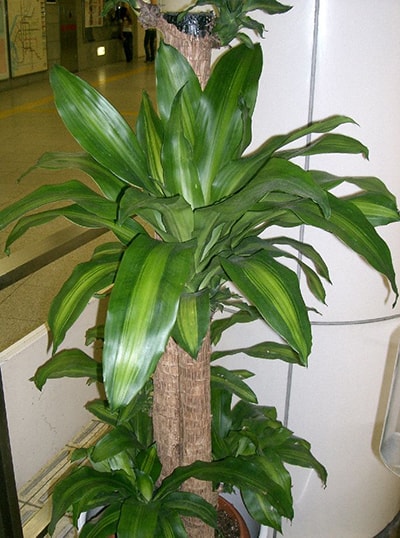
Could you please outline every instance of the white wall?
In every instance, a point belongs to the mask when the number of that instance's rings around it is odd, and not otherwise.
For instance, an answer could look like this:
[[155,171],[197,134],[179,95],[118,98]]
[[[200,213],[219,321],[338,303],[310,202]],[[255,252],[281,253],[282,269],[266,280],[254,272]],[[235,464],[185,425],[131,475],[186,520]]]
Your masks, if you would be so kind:
[[[83,406],[87,402],[98,397],[96,385],[86,386],[86,379],[60,379],[49,380],[40,392],[30,380],[36,370],[51,354],[48,349],[48,329],[43,325],[0,354],[0,365],[2,374],[10,438],[16,483],[19,490],[38,471],[62,449],[93,417]],[[76,347],[84,349],[84,337],[87,327],[95,325],[97,313],[98,301],[91,301],[85,312],[85,317],[77,321],[68,333],[62,347],[66,349]]]
[[[288,412],[288,426],[301,436],[311,441],[314,453],[329,468],[328,488],[324,490],[314,473],[303,470],[294,471],[295,519],[284,527],[285,538],[365,538],[374,536],[394,518],[400,507],[400,481],[384,467],[378,456],[379,441],[394,361],[400,334],[400,319],[382,321],[377,319],[399,313],[399,308],[392,310],[393,295],[389,296],[386,282],[339,242],[320,232],[306,229],[305,240],[315,244],[329,264],[333,285],[328,290],[327,307],[318,306],[322,316],[312,315],[312,320],[323,324],[314,327],[314,345],[308,369],[294,368],[292,383],[288,386],[287,365],[250,363],[248,367],[260,373],[254,383],[262,403],[277,405],[281,418]],[[377,175],[399,196],[400,184],[397,147],[400,141],[400,3],[396,0],[292,0],[293,9],[287,14],[265,18],[267,33],[263,42],[265,68],[254,123],[255,147],[272,134],[283,133],[306,123],[312,109],[314,121],[335,114],[350,115],[360,126],[347,126],[340,131],[362,140],[370,149],[370,161],[358,156],[310,159],[311,168],[325,168],[336,174]],[[400,275],[399,224],[380,231],[392,248],[395,265]],[[233,331],[229,336],[229,348],[235,344],[244,345],[244,335]],[[260,326],[255,326],[253,338],[265,339]],[[316,39],[314,71],[312,67],[314,34]],[[290,396],[288,406],[284,404],[288,388]],[[364,325],[360,320],[372,320]],[[308,304],[316,306],[309,297]]]

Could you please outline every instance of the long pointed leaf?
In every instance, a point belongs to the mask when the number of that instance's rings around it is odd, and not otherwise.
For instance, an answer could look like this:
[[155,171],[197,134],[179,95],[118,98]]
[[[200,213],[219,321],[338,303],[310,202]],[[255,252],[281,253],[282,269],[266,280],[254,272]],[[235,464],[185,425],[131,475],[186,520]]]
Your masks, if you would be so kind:
[[115,218],[117,206],[112,202],[103,198],[79,181],[73,180],[62,184],[48,185],[40,187],[22,199],[0,211],[0,230],[4,228],[27,213],[45,205],[66,201],[73,201],[88,209],[98,208],[99,215],[110,218]]
[[161,510],[161,503],[142,503],[131,500],[122,505],[120,520],[118,524],[117,534],[119,538],[131,538],[135,537],[140,538],[155,538],[159,515]]
[[59,217],[64,217],[69,221],[82,227],[89,228],[101,228],[108,229],[114,233],[122,243],[127,244],[139,233],[146,233],[142,226],[136,221],[132,219],[125,221],[123,225],[120,224],[113,219],[108,219],[88,211],[75,204],[68,206],[64,206],[57,209],[49,210],[31,214],[21,218],[14,227],[8,236],[5,246],[6,252],[9,252],[12,244],[16,241],[30,229],[37,226],[40,226]]
[[117,503],[106,508],[102,513],[100,518],[96,518],[96,522],[89,522],[84,525],[79,534],[79,538],[108,538],[115,533],[117,527],[117,523],[120,517],[120,511],[121,507],[119,503]]
[[275,14],[284,13],[292,9],[292,7],[281,3],[276,0],[244,0],[243,4],[243,11],[247,12],[259,9],[271,15]]
[[252,50],[243,45],[232,49],[220,58],[213,70],[201,100],[197,115],[198,132],[195,146],[194,157],[198,170],[199,176],[206,202],[215,201],[215,196],[211,189],[214,178],[222,166],[228,160],[239,157],[242,146],[242,139],[245,133],[242,114],[243,105],[247,106],[250,116],[253,111],[262,64],[261,48],[257,44]]
[[122,190],[126,187],[126,183],[122,181],[107,168],[103,166],[87,153],[74,153],[56,152],[52,153],[48,152],[41,156],[35,166],[26,173],[33,169],[40,168],[53,170],[70,169],[77,169],[81,170],[90,176],[96,183],[107,198],[111,200],[116,201]]
[[105,328],[105,337],[103,357],[104,379],[106,393],[112,409],[128,404],[142,387],[153,372],[164,349],[176,320],[180,295],[189,276],[192,264],[192,250],[187,244],[170,244],[157,241],[145,236],[137,236],[127,249],[122,260],[110,299]]
[[64,350],[55,355],[38,368],[32,380],[40,391],[48,379],[52,379],[64,377],[70,377],[74,378],[83,377],[87,377],[92,380],[102,382],[102,371],[101,364],[85,353],[81,350],[77,349]]
[[138,116],[136,126],[136,131],[137,137],[145,153],[147,160],[149,170],[152,177],[161,184],[163,183],[163,171],[160,157],[161,153],[162,142],[164,138],[164,132],[162,123],[154,110],[150,100],[148,94],[144,92],[141,105]]
[[205,337],[208,331],[211,316],[208,290],[192,294],[184,294],[181,298],[176,323],[172,335],[180,347],[186,351],[190,355],[194,358],[196,358]]
[[[55,525],[65,514],[72,504],[86,504],[86,509],[98,507],[105,503],[109,505],[113,501],[120,501],[130,496],[134,491],[132,484],[127,478],[125,474],[116,472],[112,474],[99,472],[87,467],[82,467],[75,470],[56,485],[52,496],[53,502],[53,508],[52,517],[49,526],[50,535],[54,533]],[[75,516],[80,515],[75,513]]]
[[95,250],[94,254],[91,260],[77,265],[69,278],[62,287],[60,291],[53,300],[50,309],[48,319],[53,338],[53,349],[56,350],[64,338],[66,332],[82,312],[87,305],[89,301],[96,293],[109,286],[113,283],[120,260],[122,251],[121,247],[114,244],[113,248],[107,251],[103,247]]
[[161,42],[157,55],[155,68],[156,72],[157,86],[157,102],[160,115],[163,121],[167,121],[170,115],[172,104],[179,90],[185,85],[189,90],[188,97],[192,103],[197,102],[201,92],[200,83],[192,68],[185,57],[173,47]]
[[153,192],[157,192],[158,188],[154,182],[148,180],[148,172],[144,154],[138,143],[134,133],[127,123],[113,106],[96,90],[87,83],[60,66],[54,66],[50,74],[50,80],[53,90],[58,111],[67,128],[85,151],[120,178],[127,183],[146,188]]
[[297,353],[289,346],[280,343],[267,341],[269,342],[262,342],[246,348],[240,348],[229,350],[219,350],[212,353],[212,360],[216,360],[223,357],[243,353],[252,357],[273,360],[282,360],[282,361],[294,364],[302,364]]
[[239,398],[252,403],[257,403],[257,397],[253,391],[242,379],[236,372],[229,370],[221,366],[213,366],[211,369],[211,382],[216,389],[222,389],[238,396]]
[[247,184],[259,169],[267,163],[277,150],[298,139],[313,133],[324,133],[334,129],[343,124],[350,123],[355,123],[351,118],[344,116],[334,116],[295,130],[285,135],[277,135],[268,140],[249,156],[245,156],[235,160],[229,161],[223,166],[213,180],[213,199],[220,200],[225,197],[234,193]]
[[307,203],[299,205],[298,210],[294,208],[294,212],[307,224],[318,227],[332,233],[349,246],[352,250],[360,255],[374,268],[379,272],[387,277],[397,298],[398,292],[391,255],[387,245],[360,211],[351,201],[341,200],[328,193],[332,210],[331,218],[324,220],[314,207]]
[[294,272],[277,262],[265,252],[261,251],[250,257],[223,259],[221,263],[228,276],[242,292],[256,307],[267,323],[285,339],[294,350],[298,352],[302,364],[306,364],[311,347],[311,330],[307,312],[298,284],[298,280]]
[[164,538],[189,538],[181,518],[176,512],[170,510],[168,512],[161,511],[159,519],[159,527],[156,536],[161,536]]
[[289,475],[282,465],[276,469],[262,456],[252,456],[246,457],[238,456],[212,462],[204,462],[198,461],[188,466],[178,468],[164,480],[157,493],[156,497],[161,499],[175,490],[181,484],[191,476],[201,480],[223,482],[235,485],[239,488],[248,488],[266,495],[272,504],[279,507],[281,513],[287,517],[292,517],[292,500],[287,481]]
[[140,444],[133,433],[123,426],[118,426],[107,433],[97,442],[91,453],[91,458],[94,463],[109,459],[124,451],[135,448],[142,448]]
[[178,491],[167,496],[163,501],[163,507],[166,511],[175,510],[181,515],[189,517],[191,516],[199,518],[210,526],[216,528],[217,524],[217,513],[215,508],[201,497],[199,495],[188,492]]
[[184,125],[190,123],[190,115],[186,113],[185,103],[183,99],[186,93],[187,88],[185,86],[177,95],[172,105],[170,117],[165,128],[165,137],[162,149],[162,160],[164,171],[165,187],[170,195],[180,194],[193,208],[204,205],[204,198],[196,167],[193,161],[193,147],[186,135]]
[[273,506],[265,496],[257,492],[247,489],[242,489],[241,493],[243,501],[249,513],[253,518],[256,521],[261,524],[277,530],[280,532],[282,531],[282,516],[275,506]]
[[368,148],[356,139],[348,136],[332,133],[330,133],[323,136],[303,147],[277,152],[276,156],[281,158],[290,159],[300,156],[334,153],[355,154],[359,153],[368,159]]

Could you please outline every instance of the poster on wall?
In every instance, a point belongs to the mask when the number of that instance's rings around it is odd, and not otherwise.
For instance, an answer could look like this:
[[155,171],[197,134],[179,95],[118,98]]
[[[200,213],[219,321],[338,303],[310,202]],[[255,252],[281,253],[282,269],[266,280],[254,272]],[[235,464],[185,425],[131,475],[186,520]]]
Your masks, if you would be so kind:
[[102,12],[104,3],[103,0],[85,0],[85,28],[95,27],[99,27],[103,25],[103,21]]
[[13,77],[19,76],[46,70],[47,66],[46,36],[45,15],[45,0],[14,0],[8,3],[9,36],[10,44],[11,72]]
[[7,32],[6,21],[5,0],[0,0],[0,81],[9,78],[8,54],[7,53]]

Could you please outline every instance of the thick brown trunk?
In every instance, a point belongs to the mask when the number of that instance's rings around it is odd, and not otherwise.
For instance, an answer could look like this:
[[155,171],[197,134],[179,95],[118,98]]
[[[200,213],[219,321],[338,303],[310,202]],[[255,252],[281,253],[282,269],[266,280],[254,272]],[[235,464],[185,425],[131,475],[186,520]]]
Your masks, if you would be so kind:
[[[195,361],[171,339],[154,375],[154,397],[153,412],[154,434],[160,459],[163,467],[161,479],[169,475],[176,467],[189,464],[197,460],[211,461],[211,415],[210,392],[210,357],[211,349],[209,336],[207,336]],[[188,60],[204,89],[210,75],[212,49],[219,46],[218,40],[212,35],[200,38],[182,33],[173,25],[167,22],[157,6],[140,1],[140,22],[144,28],[157,28],[163,35],[164,41],[178,49]],[[183,484],[182,489],[200,495],[215,506],[218,496],[213,492],[211,483],[192,479]],[[188,518],[184,523],[190,538],[214,538],[214,530],[198,519]]]
[[[211,420],[210,397],[210,340],[207,336],[195,361],[186,353],[171,339],[168,344],[166,352],[160,361],[154,376],[154,399],[153,410],[154,434],[160,459],[163,465],[162,478],[168,475],[178,466],[187,465],[197,460],[211,461]],[[216,504],[216,495],[212,490],[212,483],[191,479],[184,483],[182,489],[200,495],[212,504]],[[190,538],[211,538],[215,535],[212,529],[199,520],[193,518],[189,518],[184,522]]]
[[174,25],[167,22],[160,11],[158,6],[145,3],[143,0],[138,0],[141,7],[139,19],[144,28],[148,28],[153,27],[158,29],[163,35],[165,43],[172,45],[189,61],[200,82],[202,88],[204,88],[210,75],[211,63],[211,56],[212,48],[219,48],[219,41],[214,35],[208,34],[204,37],[199,37],[186,34],[177,29]]

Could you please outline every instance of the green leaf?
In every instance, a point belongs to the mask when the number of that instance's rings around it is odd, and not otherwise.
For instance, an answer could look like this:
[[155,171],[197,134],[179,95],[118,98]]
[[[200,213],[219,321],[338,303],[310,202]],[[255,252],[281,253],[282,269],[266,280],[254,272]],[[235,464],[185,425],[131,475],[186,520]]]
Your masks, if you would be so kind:
[[147,92],[144,92],[136,124],[136,132],[137,138],[145,154],[149,171],[152,178],[162,186],[163,181],[163,170],[161,160],[161,149],[164,136],[164,131],[162,123],[154,110]]
[[76,320],[87,305],[89,301],[94,295],[112,284],[119,265],[122,252],[121,246],[114,244],[110,244],[107,251],[104,247],[95,250],[91,260],[77,265],[69,278],[62,287],[60,291],[53,300],[50,309],[48,319],[53,338],[53,349],[56,350],[64,338],[66,332]]
[[123,426],[118,426],[104,435],[96,444],[91,454],[91,460],[96,463],[111,458],[124,451],[135,448],[139,449],[142,448],[140,444],[133,433]]
[[163,352],[176,320],[180,297],[192,268],[192,248],[187,244],[162,243],[145,236],[137,236],[127,249],[122,260],[111,295],[107,314],[103,355],[103,371],[106,393],[112,409],[125,405],[134,397],[154,371],[160,357]]
[[60,66],[53,66],[50,75],[50,80],[53,90],[57,109],[65,125],[80,145],[86,151],[97,161],[126,183],[136,185],[154,192],[159,192],[157,185],[148,178],[147,166],[144,154],[138,143],[135,135],[127,123],[113,106],[96,90],[87,83]]
[[217,388],[215,383],[211,383],[211,402],[212,424],[212,452],[214,460],[219,460],[232,454],[231,448],[226,441],[226,439],[232,427],[232,414],[231,410],[232,400],[232,393],[224,388]]
[[39,212],[21,218],[10,233],[6,242],[6,251],[8,252],[12,244],[33,227],[40,226],[49,222],[60,216],[79,226],[89,228],[101,228],[108,229],[114,233],[123,244],[128,244],[137,233],[145,233],[143,227],[137,222],[131,219],[122,225],[115,223],[114,219],[110,220],[94,214],[74,204],[56,209]]
[[84,511],[117,501],[119,502],[133,494],[134,490],[131,483],[124,473],[120,472],[110,473],[104,473],[96,471],[88,467],[80,467],[72,472],[66,477],[56,484],[52,497],[53,503],[53,509],[52,516],[48,530],[53,535],[56,524],[65,514],[71,505],[76,505],[77,509],[74,512],[75,523],[82,506]]
[[280,446],[275,449],[277,453],[282,460],[289,464],[314,469],[325,486],[327,479],[327,472],[325,468],[312,454],[310,448],[310,444],[306,441],[295,436],[291,436]]
[[349,183],[358,187],[363,191],[387,196],[388,200],[395,201],[395,197],[388,189],[384,183],[379,178],[368,176],[355,177],[351,176],[337,176],[325,171],[317,170],[311,170],[309,171],[315,180],[326,190],[330,190],[344,183]]
[[268,140],[250,155],[242,157],[238,159],[226,162],[213,180],[213,197],[219,200],[234,193],[247,184],[254,175],[264,166],[277,150],[298,139],[314,133],[323,133],[334,129],[343,124],[350,123],[355,123],[351,118],[344,116],[333,116],[328,118],[297,129],[287,134],[274,136]]
[[161,510],[161,503],[153,503],[155,502],[146,503],[136,502],[132,499],[122,505],[120,518],[117,531],[118,538],[155,538],[159,515]]
[[165,127],[165,137],[162,149],[162,163],[164,171],[164,179],[167,192],[171,195],[180,194],[188,203],[192,208],[201,207],[204,203],[204,198],[195,163],[193,161],[193,148],[185,133],[185,125],[189,124],[191,120],[190,114],[186,114],[187,108],[183,99],[187,89],[185,86],[177,95],[172,105],[170,117]]
[[172,336],[181,348],[187,352],[191,357],[196,358],[209,328],[211,314],[210,310],[209,293],[207,289],[199,292],[188,294],[186,293],[181,296],[178,313]]
[[[297,256],[275,246],[273,240],[263,240],[257,237],[249,237],[242,242],[237,252],[242,255],[249,255],[261,249],[267,250],[271,256],[275,258],[284,257],[290,260],[294,260],[302,270],[306,278],[307,284],[310,290],[318,300],[325,304],[325,298],[326,296],[325,289],[319,276],[314,270],[314,269],[304,262],[302,256]],[[311,248],[307,249],[312,252]]]
[[297,276],[294,272],[277,262],[264,251],[256,252],[251,258],[233,257],[229,259],[222,259],[221,263],[228,276],[257,309],[269,325],[283,337],[294,350],[298,352],[301,364],[306,364],[311,347],[311,330],[306,308],[299,288]]
[[[221,222],[231,223],[230,242],[233,236],[238,242],[243,233],[266,219],[265,210],[261,214],[249,210],[256,210],[256,204],[264,199],[269,200],[272,192],[276,192],[313,200],[321,209],[327,217],[331,213],[327,194],[313,179],[311,175],[300,167],[283,159],[273,158],[263,167],[243,189],[218,204],[199,209],[196,215],[200,219],[204,226],[215,226]],[[247,220],[248,216],[255,220],[255,224]]]
[[202,97],[197,113],[197,134],[194,152],[194,160],[197,166],[202,189],[207,203],[217,201],[211,189],[214,177],[227,160],[239,157],[242,146],[242,139],[245,133],[243,122],[242,110],[245,103],[250,115],[254,108],[258,85],[258,81],[262,66],[262,56],[260,46],[256,45],[252,50],[243,45],[233,48],[221,57],[214,67]]
[[241,376],[234,371],[229,370],[221,366],[211,366],[211,380],[213,387],[221,390],[225,390],[248,402],[257,403],[257,397],[251,388],[242,380]]
[[266,497],[266,496],[249,489],[242,489],[241,493],[243,501],[249,513],[254,520],[261,524],[272,528],[282,532],[282,516],[277,508],[270,503]]
[[82,183],[76,180],[72,180],[61,184],[47,185],[40,187],[14,204],[12,204],[0,211],[0,229],[3,229],[12,222],[18,219],[28,212],[35,210],[47,204],[54,204],[60,202],[73,201],[89,211],[91,211],[110,219],[115,219],[117,207],[116,204],[100,196]]
[[216,529],[217,523],[217,513],[215,508],[201,497],[199,495],[188,492],[181,491],[177,491],[168,495],[163,501],[163,508],[167,511],[172,510],[176,511],[181,515],[187,517],[195,517],[200,519],[210,526]]
[[69,377],[73,378],[86,377],[92,380],[101,382],[102,378],[102,369],[101,364],[96,361],[91,357],[79,349],[72,349],[68,350],[64,350],[55,355],[38,368],[32,380],[40,391],[48,379],[54,379],[64,377]]
[[183,523],[179,515],[174,511],[170,510],[167,512],[161,512],[159,519],[159,527],[157,530],[156,536],[161,536],[164,538],[188,538],[188,536]]
[[252,357],[273,360],[281,360],[288,363],[297,364],[302,364],[298,354],[289,346],[279,343],[267,341],[268,342],[262,342],[246,348],[241,348],[230,350],[218,350],[212,353],[212,361],[216,360],[222,357],[243,353]]
[[120,504],[117,503],[106,508],[101,514],[101,518],[96,518],[96,522],[89,522],[84,525],[79,534],[79,538],[108,538],[116,533],[117,523],[120,517]]
[[176,240],[183,242],[191,239],[194,224],[193,221],[193,213],[191,207],[181,196],[177,196],[161,198],[152,197],[145,193],[132,188],[126,190],[121,200],[120,214],[119,219],[122,224],[131,221],[130,217],[136,214],[149,223],[164,240],[170,242]]
[[120,195],[122,191],[127,185],[122,181],[107,168],[103,166],[87,153],[48,152],[41,156],[35,166],[23,175],[25,175],[33,169],[41,168],[50,170],[73,169],[78,169],[89,175],[96,183],[106,197],[110,200],[116,201]]
[[252,11],[258,9],[263,11],[271,15],[275,14],[284,13],[292,9],[292,6],[282,4],[276,0],[243,0],[243,11],[246,12]]
[[290,479],[286,470],[281,466],[274,467],[275,463],[269,463],[264,456],[240,456],[236,457],[229,457],[219,461],[205,462],[198,461],[186,467],[179,467],[163,481],[155,497],[162,499],[175,490],[189,477],[194,477],[202,480],[218,482],[224,482],[235,485],[239,488],[248,488],[266,495],[272,504],[278,507],[284,517],[293,517],[292,500],[290,492]]
[[328,194],[332,211],[330,219],[326,220],[321,217],[312,205],[305,204],[293,209],[296,215],[309,225],[315,226],[331,233],[340,239],[354,251],[364,258],[369,264],[379,272],[387,277],[397,298],[398,293],[390,251],[387,245],[360,211],[352,202],[338,199],[332,195]]
[[305,257],[312,261],[319,275],[320,275],[330,283],[329,269],[323,259],[313,246],[306,243],[301,242],[289,237],[274,237],[268,240],[271,243],[275,245],[286,245],[296,250],[300,253],[302,257]]
[[310,172],[316,181],[326,190],[334,188],[343,183],[349,183],[356,186],[361,190],[352,195],[347,196],[346,199],[351,200],[364,214],[373,226],[378,226],[394,222],[399,220],[399,211],[397,207],[395,196],[389,191],[384,183],[379,178],[373,177],[351,177],[347,176],[343,177],[336,176],[324,171],[316,170],[311,170]]
[[333,133],[329,133],[317,139],[304,147],[277,152],[275,156],[286,159],[291,159],[300,156],[302,156],[335,153],[354,154],[361,154],[366,158],[368,158],[368,148],[356,139],[348,136]]
[[396,203],[388,200],[386,196],[375,194],[357,194],[347,197],[364,215],[374,227],[388,224],[399,221],[399,211],[397,208]]
[[192,68],[187,60],[178,50],[173,47],[161,42],[157,55],[155,66],[157,85],[157,101],[159,113],[163,122],[167,121],[170,115],[172,104],[178,92],[183,86],[187,86],[187,97],[192,104],[197,102],[201,93],[200,83]]
[[158,480],[162,469],[161,463],[158,457],[157,449],[154,443],[151,446],[140,452],[136,458],[136,462],[141,471],[149,475],[154,483]]
[[105,400],[96,399],[86,404],[85,408],[96,417],[105,423],[113,426],[117,426],[118,422],[118,413],[111,411],[109,407],[108,402]]
[[248,323],[254,321],[258,319],[262,319],[256,308],[255,308],[246,304],[246,308],[238,311],[232,314],[231,316],[213,320],[211,326],[211,342],[215,345],[219,342],[223,332],[227,330],[233,326],[237,323]]

